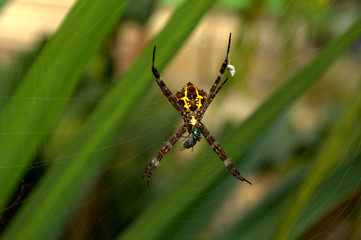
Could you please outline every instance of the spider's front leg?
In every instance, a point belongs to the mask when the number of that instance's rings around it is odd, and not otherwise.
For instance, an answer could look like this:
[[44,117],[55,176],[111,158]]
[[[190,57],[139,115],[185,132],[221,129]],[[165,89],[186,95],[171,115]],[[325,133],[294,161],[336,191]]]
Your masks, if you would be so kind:
[[186,129],[186,124],[183,124],[169,139],[164,145],[158,152],[155,158],[152,159],[152,160],[144,170],[143,172],[142,179],[148,172],[147,179],[147,185],[149,188],[149,181],[152,174],[166,153],[172,148],[179,138],[183,135],[187,128]]
[[239,171],[231,162],[224,151],[219,144],[215,139],[210,133],[206,127],[201,123],[199,124],[200,128],[205,138],[214,151],[220,158],[231,173],[233,176],[242,181],[246,181],[248,183],[252,185],[252,183],[242,176]]
[[183,118],[185,114],[183,110],[179,105],[177,102],[177,101],[173,94],[166,85],[162,79],[158,71],[155,66],[155,57],[156,47],[155,45],[153,50],[152,67],[152,72],[156,79],[156,81],[158,85],[162,91],[164,95],[173,106]]
[[223,75],[227,68],[229,59],[229,54],[231,42],[231,32],[229,35],[229,38],[227,50],[225,59],[222,63],[219,73],[216,79],[209,92],[209,95],[206,100],[203,107],[202,108],[200,114],[200,118],[203,118],[203,116],[209,106],[215,97],[222,88],[225,83],[226,83],[228,79],[224,80],[221,84],[222,85],[218,86],[220,82]]

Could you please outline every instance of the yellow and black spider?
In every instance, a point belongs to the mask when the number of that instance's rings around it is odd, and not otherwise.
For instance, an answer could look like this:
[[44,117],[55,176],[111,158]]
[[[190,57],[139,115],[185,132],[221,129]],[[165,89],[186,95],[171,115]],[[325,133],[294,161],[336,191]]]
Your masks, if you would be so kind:
[[250,184],[252,183],[244,178],[237,169],[230,161],[226,154],[219,144],[204,125],[201,121],[207,109],[211,103],[228,79],[226,79],[219,85],[222,76],[227,68],[228,68],[233,76],[234,70],[233,66],[228,65],[231,40],[231,34],[230,32],[226,57],[221,66],[220,71],[214,83],[209,92],[209,97],[204,90],[197,88],[192,82],[187,82],[183,89],[174,95],[172,93],[165,84],[154,65],[155,59],[155,54],[156,46],[154,46],[153,52],[152,71],[160,88],[169,101],[182,117],[184,122],[181,127],[177,130],[157,153],[156,157],[152,160],[144,170],[142,175],[143,179],[147,173],[147,184],[149,187],[149,181],[152,174],[164,156],[173,146],[180,137],[188,130],[188,134],[181,143],[180,149],[187,149],[192,148],[201,139],[201,132],[214,151],[220,158],[233,176],[242,181],[245,181]]

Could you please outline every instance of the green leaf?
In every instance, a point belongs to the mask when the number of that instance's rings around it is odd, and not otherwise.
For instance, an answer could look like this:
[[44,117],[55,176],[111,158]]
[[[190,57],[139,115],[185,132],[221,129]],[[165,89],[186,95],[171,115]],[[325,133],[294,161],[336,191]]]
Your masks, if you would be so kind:
[[[307,203],[304,207],[291,231],[292,238],[300,238],[330,212],[339,206],[361,189],[360,177],[361,165],[361,154],[350,156],[345,161],[334,168],[329,173],[323,180]],[[289,205],[289,201],[287,201],[279,213],[284,217],[284,209],[287,208],[288,212],[293,210],[294,204]],[[308,177],[307,173],[307,178],[302,182],[302,186],[307,181]],[[316,171],[312,166],[311,171]],[[281,221],[285,219],[282,217]]]
[[[311,200],[314,201],[316,193],[318,194],[317,189],[329,180],[330,175],[335,171],[346,157],[354,154],[355,150],[359,148],[360,136],[361,132],[360,131],[359,125],[361,113],[361,87],[357,93],[356,98],[352,98],[348,106],[352,106],[342,116],[332,129],[332,130],[322,145],[317,155],[313,161],[312,169],[309,171],[307,179],[302,184],[296,195],[291,197],[290,201],[292,204],[292,211],[287,207],[283,210],[288,213],[280,225],[276,238],[281,239],[285,239],[299,235],[305,227],[310,225],[311,221],[305,222],[300,228],[295,225],[298,221],[300,215],[309,210],[308,205]],[[329,204],[337,198],[335,197],[330,197],[330,200],[326,203]],[[345,197],[345,196],[338,192],[337,197]],[[340,179],[344,182],[345,181],[341,178],[337,178],[337,182]],[[340,184],[335,183],[334,187]]]
[[16,62],[13,64],[0,69],[0,82],[1,86],[0,91],[0,112],[7,101],[10,99],[13,92],[20,83],[26,73],[29,69],[33,62],[35,61],[36,57],[40,52],[44,45],[46,41],[45,40],[40,43],[38,47],[32,51],[27,53],[22,53],[17,56]]
[[8,1],[9,0],[0,0],[0,13],[3,7]]
[[127,129],[127,125],[119,123],[127,122],[136,108],[135,103],[149,91],[149,87],[154,85],[154,77],[150,72],[152,50],[155,43],[159,45],[157,53],[157,68],[163,69],[197,25],[200,20],[213,5],[215,1],[198,1],[188,0],[185,4],[179,7],[163,29],[152,42],[148,45],[129,70],[118,80],[117,84],[99,104],[88,120],[83,129],[59,156],[40,183],[31,195],[24,206],[17,215],[5,234],[5,239],[28,239],[28,235],[33,239],[44,239],[50,236],[55,237],[63,227],[65,222],[75,209],[76,204],[102,172],[103,167],[114,148],[110,147],[116,145],[118,136]]
[[41,52],[21,83],[5,106],[0,117],[0,131],[2,138],[0,144],[0,152],[2,156],[0,160],[0,178],[2,193],[0,197],[0,207],[3,208],[14,192],[34,155],[52,126],[55,120],[66,103],[77,84],[89,60],[100,47],[106,37],[114,27],[126,2],[113,0],[106,4],[97,1],[83,0],[76,3],[59,29]]
[[[361,17],[346,33],[328,45],[316,56],[300,71],[286,83],[280,87],[239,127],[233,132],[232,136],[226,141],[221,142],[229,156],[233,159],[238,159],[241,164],[237,164],[243,169],[247,169],[254,168],[260,162],[255,162],[247,163],[241,160],[252,147],[263,137],[276,121],[280,119],[298,97],[303,93],[328,69],[332,62],[352,44],[361,35]],[[192,211],[197,213],[197,209],[201,209],[208,204],[202,201],[202,195],[224,186],[220,180],[227,172],[227,177],[230,177],[226,169],[215,154],[213,160],[207,159],[200,160],[200,164],[181,182],[172,189],[160,197],[148,207],[146,211],[135,221],[119,239],[161,239],[162,233],[167,232],[169,228],[174,228],[174,224],[179,224],[181,221],[174,221],[192,205]],[[215,198],[210,198],[208,202],[214,202]],[[241,173],[246,176],[245,172]],[[244,187],[252,187],[247,185]],[[209,169],[212,169],[211,174]]]
[[[284,218],[284,208],[291,212],[294,206],[290,204],[289,197],[296,192],[298,188],[308,177],[307,173],[312,168],[308,165],[306,170],[303,166],[290,176],[284,177],[271,193],[264,197],[264,200],[235,223],[216,236],[214,239],[274,239],[274,234],[277,230],[277,228]],[[359,172],[361,171],[360,154],[356,157],[352,157],[342,164],[324,181],[322,185],[317,188],[317,192],[308,204],[307,208],[299,217],[299,219],[293,228],[298,230],[293,232],[292,239],[297,239],[301,237],[309,227],[314,225],[318,221],[324,217],[328,212],[338,205],[354,192],[361,187],[359,180]]]

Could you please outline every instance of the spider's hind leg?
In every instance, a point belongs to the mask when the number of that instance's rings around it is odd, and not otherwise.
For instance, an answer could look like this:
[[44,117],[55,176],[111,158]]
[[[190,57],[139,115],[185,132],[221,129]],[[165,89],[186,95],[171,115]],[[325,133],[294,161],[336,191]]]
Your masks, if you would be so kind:
[[242,176],[239,171],[231,162],[224,151],[219,144],[215,139],[210,133],[206,127],[202,124],[200,124],[200,128],[205,138],[214,151],[219,157],[223,162],[233,176],[242,181],[246,181],[248,183],[252,185],[252,183]]
[[[164,145],[157,153],[156,158],[155,156],[152,160],[144,170],[142,176],[143,180],[146,174],[147,174],[147,185],[149,188],[149,181],[152,174],[166,153],[173,147],[176,142],[183,134],[186,130],[186,126],[184,123],[169,139]],[[147,173],[148,171],[148,175]]]

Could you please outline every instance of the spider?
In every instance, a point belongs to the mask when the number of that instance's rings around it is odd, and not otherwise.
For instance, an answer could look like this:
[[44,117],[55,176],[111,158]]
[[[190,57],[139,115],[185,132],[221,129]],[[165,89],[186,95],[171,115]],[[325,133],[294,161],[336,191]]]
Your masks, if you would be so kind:
[[149,188],[149,181],[152,174],[166,153],[172,148],[179,138],[181,138],[186,131],[188,132],[181,144],[179,149],[186,149],[193,148],[201,138],[201,133],[214,151],[223,162],[233,176],[242,181],[245,181],[250,184],[252,183],[242,176],[238,170],[231,162],[222,148],[201,121],[208,107],[227,81],[229,78],[225,79],[220,85],[221,78],[228,67],[233,76],[234,66],[228,65],[231,40],[231,32],[229,35],[228,46],[225,60],[222,64],[218,75],[208,94],[204,90],[197,88],[192,82],[187,82],[183,89],[174,95],[168,88],[161,78],[159,73],[154,65],[155,59],[156,46],[153,48],[152,71],[160,88],[169,101],[182,117],[184,122],[157,153],[156,155],[143,171],[143,179],[147,173],[147,185]]

